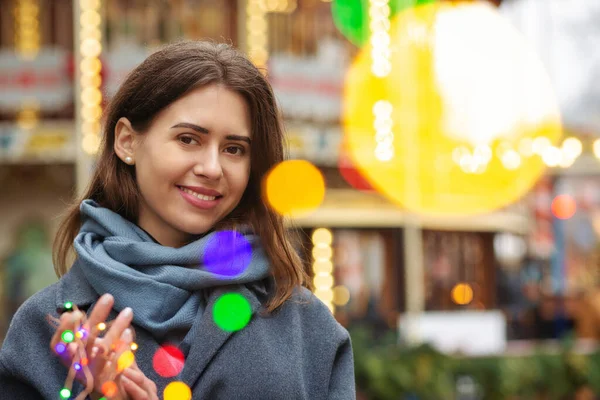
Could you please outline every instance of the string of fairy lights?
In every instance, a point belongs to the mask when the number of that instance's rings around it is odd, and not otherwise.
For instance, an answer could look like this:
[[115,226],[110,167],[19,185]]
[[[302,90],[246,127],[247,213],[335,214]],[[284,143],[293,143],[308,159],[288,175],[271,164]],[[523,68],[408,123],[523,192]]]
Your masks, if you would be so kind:
[[325,228],[318,228],[313,232],[312,237],[313,251],[312,249],[313,261],[313,266],[314,276],[313,281],[315,288],[315,296],[318,298],[333,312],[334,308],[333,302],[334,298],[333,285],[334,287],[333,268],[332,258],[333,254],[332,246],[333,236],[331,231]]
[[79,49],[81,57],[79,66],[80,76],[80,97],[82,148],[88,154],[92,155],[97,153],[100,143],[100,120],[102,112],[102,95],[101,88],[102,80],[101,75],[102,65],[99,57],[102,51],[102,32],[101,28],[102,18],[100,12],[101,0],[79,0]]
[[[389,0],[369,0],[369,25],[371,49],[371,72],[378,78],[384,78],[388,76],[391,71],[390,28],[390,16],[391,12],[389,4]],[[384,98],[375,102],[372,109],[374,118],[373,126],[375,131],[375,138],[376,142],[375,155],[376,159],[384,162],[392,160],[394,156],[394,150],[393,141],[394,141],[392,113],[394,108],[391,103]]]
[[268,28],[267,13],[262,0],[248,0],[246,9],[247,47],[248,55],[251,60],[257,67],[262,68],[266,67],[269,55],[268,50]]
[[275,13],[290,13],[297,9],[297,0],[262,0],[262,6],[266,12]]
[[[491,145],[481,144],[471,147],[464,145],[454,148],[452,155],[453,161],[467,174],[483,174],[492,160],[495,156],[507,170],[517,170],[526,158],[539,157],[546,166],[552,168],[570,168],[583,153],[584,146],[581,140],[572,136],[565,138],[560,145],[554,146],[547,137],[541,136],[535,138],[522,138],[515,147],[507,142],[500,142],[493,151]],[[600,139],[595,139],[589,147],[596,158],[600,160]]]
[[14,8],[15,34],[15,49],[20,56],[25,59],[32,59],[36,57],[40,49],[39,10],[39,0],[17,0]]
[[[39,52],[40,48],[40,41],[39,0],[18,0],[15,4],[13,11],[14,15],[14,20],[15,34],[14,39],[16,52],[20,58],[26,61],[35,59]],[[18,126],[22,129],[30,129],[36,126],[39,120],[39,113],[40,109],[39,102],[33,97],[22,102],[21,106],[16,119]]]
[[333,233],[328,228],[318,228],[313,231],[312,240],[313,271],[314,275],[313,281],[315,288],[314,294],[318,298],[329,308],[331,312],[334,312],[336,306],[341,307],[347,304],[350,299],[349,289],[342,285],[334,286],[335,281],[333,273],[334,269],[333,260],[333,250],[332,246],[333,240]]

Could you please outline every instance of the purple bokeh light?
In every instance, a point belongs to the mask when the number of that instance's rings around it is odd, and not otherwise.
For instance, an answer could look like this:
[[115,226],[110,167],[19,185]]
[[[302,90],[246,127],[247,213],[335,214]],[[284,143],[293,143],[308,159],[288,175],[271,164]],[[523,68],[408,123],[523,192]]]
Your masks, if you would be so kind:
[[58,343],[55,347],[56,353],[59,354],[63,354],[66,350],[66,348],[65,344],[61,343]]
[[234,277],[243,273],[249,265],[252,257],[252,247],[243,234],[235,231],[226,230],[217,232],[209,241],[204,252],[203,264],[208,271],[224,277]]

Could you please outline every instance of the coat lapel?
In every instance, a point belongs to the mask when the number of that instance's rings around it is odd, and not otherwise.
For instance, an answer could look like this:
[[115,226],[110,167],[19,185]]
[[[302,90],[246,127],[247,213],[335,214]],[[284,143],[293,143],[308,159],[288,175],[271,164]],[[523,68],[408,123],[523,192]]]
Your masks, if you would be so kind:
[[229,293],[238,293],[244,296],[251,306],[252,314],[252,319],[262,305],[254,293],[244,286],[232,286],[217,289],[212,292],[205,310],[201,318],[194,323],[189,335],[184,340],[190,347],[183,370],[180,375],[182,381],[186,383],[193,390],[195,384],[215,355],[225,343],[235,332],[224,331],[214,323],[214,317],[213,310],[215,302],[224,294]]

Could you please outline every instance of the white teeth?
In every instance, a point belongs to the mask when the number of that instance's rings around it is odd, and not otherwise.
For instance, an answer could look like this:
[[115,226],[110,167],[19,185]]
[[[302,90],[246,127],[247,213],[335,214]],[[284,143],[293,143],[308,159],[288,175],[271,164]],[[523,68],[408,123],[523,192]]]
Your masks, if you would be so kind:
[[216,196],[208,196],[197,193],[189,189],[181,187],[181,189],[185,192],[198,198],[203,200],[210,201],[215,200],[216,198]]

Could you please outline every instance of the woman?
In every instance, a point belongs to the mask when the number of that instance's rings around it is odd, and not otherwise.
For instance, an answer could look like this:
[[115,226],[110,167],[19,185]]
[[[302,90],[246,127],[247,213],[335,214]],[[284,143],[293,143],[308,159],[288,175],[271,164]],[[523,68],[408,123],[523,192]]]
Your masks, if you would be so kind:
[[[107,399],[154,399],[168,397],[164,390],[177,380],[190,388],[194,399],[355,399],[352,353],[349,335],[304,285],[309,281],[286,235],[281,217],[268,208],[261,196],[261,181],[269,169],[283,160],[282,126],[272,89],[259,70],[228,45],[199,42],[184,42],[170,45],[151,55],[129,75],[107,109],[101,153],[90,186],[80,202],[68,212],[55,241],[55,265],[61,281],[32,296],[15,314],[0,354],[0,391],[6,399],[56,399],[76,361],[86,359],[70,394],[73,398],[87,389],[95,399],[107,394],[107,382],[118,384]],[[227,294],[242,300],[242,308],[222,312],[236,321],[220,323],[217,308]],[[178,348],[185,360],[181,369],[171,350],[165,369],[160,364],[160,347],[168,344]],[[116,358],[132,345],[134,333],[137,350],[134,363],[121,370]],[[82,328],[81,338],[69,344],[63,333],[68,330],[75,332]],[[70,249],[75,248],[76,260],[67,273],[66,262]],[[57,329],[44,322],[46,314],[58,318],[62,311]],[[101,333],[100,324],[112,320],[112,325]],[[245,309],[250,319],[238,323]]]

